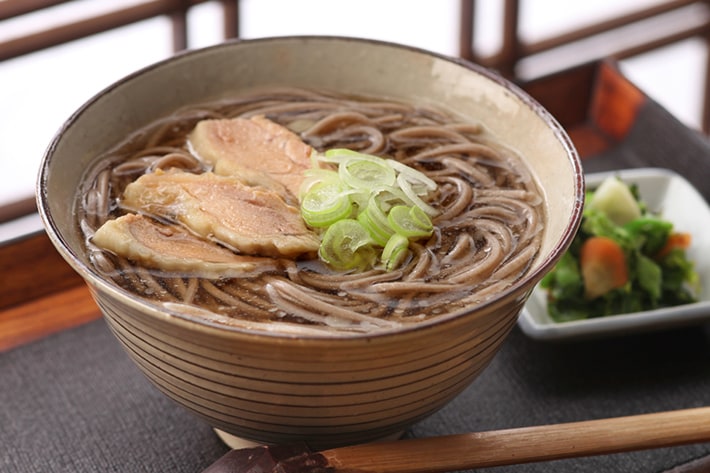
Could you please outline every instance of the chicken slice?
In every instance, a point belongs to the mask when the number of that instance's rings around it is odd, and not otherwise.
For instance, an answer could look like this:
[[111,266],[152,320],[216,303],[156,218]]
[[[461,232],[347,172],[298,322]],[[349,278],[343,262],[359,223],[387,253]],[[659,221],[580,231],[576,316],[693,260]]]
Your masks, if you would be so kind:
[[150,268],[213,279],[224,277],[236,277],[275,269],[275,259],[252,256],[238,255],[216,244],[200,239],[183,229],[175,226],[161,225],[146,217],[134,214],[127,214],[116,219],[105,222],[94,234],[92,242],[97,246]]
[[216,174],[237,176],[250,185],[259,185],[281,191],[285,189],[297,198],[304,171],[311,167],[310,155],[313,149],[287,128],[262,116],[256,116],[251,118],[211,119],[200,121],[190,134],[188,140],[195,153],[206,162],[212,165]]
[[286,203],[278,193],[265,188],[245,185],[237,178],[210,173],[196,174],[175,170],[165,172],[161,171],[143,175],[126,187],[120,204],[125,208],[139,213],[143,212],[182,224],[197,235],[205,239],[218,241],[240,253],[278,257],[283,256],[292,258],[317,251],[319,240],[316,234],[307,228],[300,214],[300,209]]

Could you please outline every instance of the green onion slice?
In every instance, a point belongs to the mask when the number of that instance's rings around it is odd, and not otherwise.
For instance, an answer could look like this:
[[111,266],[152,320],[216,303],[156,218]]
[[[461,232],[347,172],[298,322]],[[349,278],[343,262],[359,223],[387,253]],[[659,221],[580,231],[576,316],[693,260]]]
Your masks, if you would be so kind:
[[325,158],[328,162],[338,163],[343,157],[354,156],[373,156],[371,155],[365,155],[357,151],[346,148],[336,148],[325,151],[321,156]]
[[400,234],[397,233],[392,235],[384,247],[381,257],[381,259],[386,271],[391,271],[399,267],[404,261],[409,252],[408,250],[409,246],[409,239]]
[[314,168],[307,172],[300,194],[302,215],[306,223],[313,227],[325,229],[319,251],[322,260],[334,268],[343,270],[364,269],[376,263],[379,248],[383,248],[380,260],[387,271],[400,266],[409,253],[409,241],[430,236],[433,231],[432,217],[437,215],[437,210],[426,202],[430,193],[436,189],[437,183],[421,172],[395,160],[382,158],[347,149],[332,149],[322,153],[313,153]]
[[388,164],[409,182],[411,187],[417,190],[417,195],[425,195],[429,192],[434,191],[437,187],[436,182],[421,172],[396,160],[387,160]]
[[426,213],[431,216],[435,216],[439,213],[437,210],[425,202],[417,193],[412,186],[410,181],[409,181],[401,174],[397,177],[397,181],[402,191],[407,197],[411,204],[418,207]]
[[341,181],[338,172],[334,170],[321,168],[312,168],[304,171],[304,179],[299,190],[299,199],[302,199],[313,186],[320,183],[328,183],[341,185]]
[[357,218],[370,232],[374,239],[380,246],[384,246],[395,231],[391,226],[388,218],[388,214],[392,208],[398,205],[406,204],[406,197],[395,189],[379,189],[371,194],[367,205]]
[[345,157],[339,164],[339,174],[343,182],[352,187],[360,189],[370,189],[383,186],[390,187],[395,184],[396,175],[393,168],[387,164],[386,160],[380,158],[370,157],[363,155]]
[[358,222],[367,230],[374,241],[380,246],[384,247],[391,236],[395,233],[387,222],[387,216],[381,213],[376,210],[370,212],[368,208],[357,216]]
[[356,219],[344,219],[336,222],[327,229],[323,237],[319,251],[319,255],[324,262],[339,270],[365,269],[373,265],[376,260],[377,255],[373,246],[374,242],[369,233]]
[[348,193],[339,182],[319,182],[311,187],[302,199],[301,206],[301,210],[302,216],[308,225],[319,228],[326,227],[338,221],[349,217],[354,209]]
[[396,233],[408,238],[420,238],[430,236],[433,231],[433,224],[425,212],[418,207],[411,207],[400,205],[392,208],[388,215],[388,222],[392,228]]

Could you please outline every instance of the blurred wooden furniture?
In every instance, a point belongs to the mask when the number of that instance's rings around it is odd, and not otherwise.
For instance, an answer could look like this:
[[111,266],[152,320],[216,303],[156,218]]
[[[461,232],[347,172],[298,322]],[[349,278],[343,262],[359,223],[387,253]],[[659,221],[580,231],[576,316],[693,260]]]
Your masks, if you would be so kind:
[[99,318],[100,312],[90,295],[87,287],[79,276],[62,258],[51,243],[47,235],[42,232],[0,246],[0,273],[2,280],[0,287],[0,353],[18,346],[26,344],[56,332]]
[[[188,30],[188,16],[192,7],[205,3],[211,0],[146,0],[135,2],[104,2],[102,10],[79,14],[75,8],[71,15],[60,15],[62,22],[48,22],[48,16],[58,14],[61,8],[78,2],[70,0],[0,0],[0,26],[4,20],[33,19],[32,27],[18,35],[4,38],[0,36],[0,62],[20,57],[104,32],[165,15],[170,20],[172,50],[176,52],[188,48],[190,44]],[[224,38],[238,37],[239,33],[239,0],[212,0],[221,6],[222,18],[222,34]],[[34,196],[29,196],[0,207],[0,223],[9,221],[36,211]]]
[[555,117],[566,130],[583,160],[594,156],[608,150],[623,140],[630,131],[642,106],[648,100],[642,91],[620,73],[615,60],[605,60],[597,62],[585,64],[524,82],[521,86]]
[[[580,60],[593,61],[605,58],[620,60],[640,55],[693,38],[698,38],[704,42],[707,50],[710,45],[710,3],[706,0],[673,0],[661,1],[649,6],[642,6],[596,22],[589,22],[586,26],[557,34],[535,41],[525,40],[522,29],[523,8],[531,3],[524,0],[504,0],[500,29],[501,46],[492,54],[485,55],[477,51],[476,18],[480,13],[480,6],[476,0],[460,0],[461,9],[459,50],[462,57],[494,69],[509,78],[522,83],[578,66]],[[705,80],[702,123],[704,132],[710,131],[710,52],[705,61]],[[527,75],[523,69],[525,65],[537,61],[544,57],[545,65],[533,76]],[[544,8],[544,2],[536,2],[536,6]],[[566,7],[573,8],[577,5],[569,2]]]
[[[188,12],[194,6],[210,0],[147,0],[123,7],[121,2],[110,2],[113,7],[96,14],[78,17],[66,23],[55,25],[49,25],[45,28],[13,38],[0,41],[0,61],[16,57],[141,21],[160,16],[167,15],[170,19],[172,27],[172,39],[174,52],[189,47],[188,28]],[[0,21],[49,10],[64,4],[75,3],[70,0],[0,0]],[[239,36],[239,0],[213,0],[220,4],[223,11],[223,33],[226,38]]]

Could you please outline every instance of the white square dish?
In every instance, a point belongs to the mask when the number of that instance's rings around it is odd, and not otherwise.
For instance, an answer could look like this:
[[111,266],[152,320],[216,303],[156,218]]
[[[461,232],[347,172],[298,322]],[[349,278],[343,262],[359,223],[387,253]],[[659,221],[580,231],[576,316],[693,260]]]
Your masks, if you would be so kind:
[[699,302],[668,308],[559,323],[552,320],[547,311],[546,292],[537,285],[520,315],[518,323],[525,334],[532,338],[542,340],[557,341],[627,334],[638,331],[661,329],[676,326],[700,323],[710,321],[710,208],[700,193],[683,177],[669,170],[654,168],[639,168],[586,175],[587,185],[591,190],[611,175],[618,175],[624,182],[638,185],[641,198],[652,212],[660,212],[664,219],[673,222],[675,230],[690,233],[692,237],[691,246],[688,250],[688,257],[694,262],[701,281]]

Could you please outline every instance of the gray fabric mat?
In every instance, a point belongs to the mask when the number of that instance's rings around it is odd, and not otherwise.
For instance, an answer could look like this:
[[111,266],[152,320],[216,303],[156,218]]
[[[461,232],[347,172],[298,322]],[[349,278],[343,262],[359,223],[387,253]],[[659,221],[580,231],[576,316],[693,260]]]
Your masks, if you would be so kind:
[[[198,472],[227,451],[207,425],[159,393],[128,359],[104,323],[100,320],[59,334],[0,356],[0,472]],[[570,344],[547,344],[529,340],[516,327],[500,352],[479,379],[443,410],[414,426],[407,436],[414,437],[582,420],[707,405],[710,391],[710,337],[704,328],[691,328],[668,332]],[[659,472],[710,453],[710,444],[498,468],[495,472]]]
[[[131,363],[102,321],[96,321],[0,355],[0,472],[199,472],[227,451],[210,427],[159,393]],[[710,405],[710,330],[705,326],[568,344],[551,344],[529,340],[516,326],[489,367],[466,391],[435,415],[415,425],[406,436],[417,437],[573,421]],[[679,124],[654,102],[648,102],[626,141],[610,152],[584,163],[588,171],[647,166],[667,167],[687,175],[706,197],[710,196],[710,181],[706,177],[710,163],[704,138]],[[518,473],[549,472],[660,472],[710,454],[710,443],[691,446],[496,468],[485,471]]]

